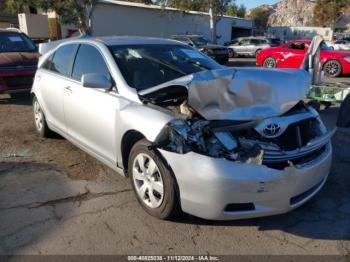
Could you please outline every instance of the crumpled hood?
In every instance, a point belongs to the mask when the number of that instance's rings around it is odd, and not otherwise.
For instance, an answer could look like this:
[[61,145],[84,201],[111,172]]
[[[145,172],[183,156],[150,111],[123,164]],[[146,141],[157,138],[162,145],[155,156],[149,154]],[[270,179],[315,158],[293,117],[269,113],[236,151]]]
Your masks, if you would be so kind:
[[39,55],[37,53],[33,52],[9,52],[7,53],[0,53],[0,67],[16,66],[23,65],[21,66],[28,65],[37,65]]
[[188,104],[207,120],[231,120],[240,121],[257,120],[282,115],[288,111],[304,98],[309,89],[311,81],[311,76],[307,71],[299,69],[282,69],[241,68],[237,69],[229,68],[201,72],[186,76],[140,92],[141,95],[149,94],[158,90],[171,86],[185,86],[188,90]]
[[278,116],[288,111],[304,98],[309,89],[311,77],[305,70],[285,69],[287,70],[265,69],[258,69],[248,68],[246,69],[227,69],[202,72],[193,75],[193,79],[188,86],[189,93],[188,100],[188,104],[200,114],[208,120],[255,120],[270,117]]

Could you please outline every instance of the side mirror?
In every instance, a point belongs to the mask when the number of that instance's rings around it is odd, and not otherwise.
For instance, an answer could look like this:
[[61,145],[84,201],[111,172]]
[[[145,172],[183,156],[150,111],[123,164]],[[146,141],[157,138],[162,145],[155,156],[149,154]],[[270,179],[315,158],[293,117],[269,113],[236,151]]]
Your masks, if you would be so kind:
[[96,74],[92,73],[90,74],[85,74],[82,76],[82,80],[81,80],[83,87],[92,88],[97,88],[108,89],[112,88],[112,81],[102,74]]
[[188,43],[189,46],[194,47],[194,44],[192,43]]

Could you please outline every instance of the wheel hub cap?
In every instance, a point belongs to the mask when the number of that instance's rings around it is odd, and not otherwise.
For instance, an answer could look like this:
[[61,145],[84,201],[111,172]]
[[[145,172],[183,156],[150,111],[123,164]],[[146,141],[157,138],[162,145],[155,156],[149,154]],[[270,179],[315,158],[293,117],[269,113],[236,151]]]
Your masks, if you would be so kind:
[[158,168],[155,162],[149,155],[143,153],[139,153],[136,157],[133,163],[133,180],[136,191],[139,197],[148,207],[153,208],[158,208],[162,204],[164,195],[164,187],[162,177]]

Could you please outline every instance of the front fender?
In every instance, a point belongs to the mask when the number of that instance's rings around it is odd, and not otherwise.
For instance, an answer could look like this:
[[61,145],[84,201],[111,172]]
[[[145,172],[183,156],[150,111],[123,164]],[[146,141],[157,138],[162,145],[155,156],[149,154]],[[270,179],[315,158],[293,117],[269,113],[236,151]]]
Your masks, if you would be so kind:
[[122,163],[122,157],[121,146],[124,135],[130,131],[136,131],[140,133],[150,142],[154,142],[156,138],[161,131],[166,125],[166,124],[172,120],[177,117],[166,110],[162,110],[161,108],[155,108],[139,103],[131,102],[121,107],[118,117],[119,119],[116,120],[117,130],[117,157],[118,165]]

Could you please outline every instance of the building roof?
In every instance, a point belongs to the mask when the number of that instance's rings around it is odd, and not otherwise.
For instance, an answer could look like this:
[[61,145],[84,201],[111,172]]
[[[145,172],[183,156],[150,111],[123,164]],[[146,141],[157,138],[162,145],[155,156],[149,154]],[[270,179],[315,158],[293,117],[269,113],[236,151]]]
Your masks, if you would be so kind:
[[[98,2],[103,3],[112,4],[121,6],[134,7],[149,9],[158,10],[162,11],[163,10],[179,12],[183,12],[185,11],[175,8],[162,6],[151,4],[146,4],[134,2],[115,0],[101,0]],[[200,15],[204,15],[209,16],[209,13],[205,12],[193,11],[187,11],[185,12],[189,14]],[[248,19],[224,15],[223,17],[234,19],[246,20],[250,20]]]

